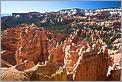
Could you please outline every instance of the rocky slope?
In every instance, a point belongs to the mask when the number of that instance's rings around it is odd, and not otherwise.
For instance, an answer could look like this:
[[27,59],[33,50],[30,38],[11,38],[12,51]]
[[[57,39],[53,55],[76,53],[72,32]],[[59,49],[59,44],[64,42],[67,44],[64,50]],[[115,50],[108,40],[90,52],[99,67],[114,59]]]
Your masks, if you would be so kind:
[[[96,30],[96,31],[91,30],[91,31],[84,30],[80,30],[80,29],[76,30],[63,41],[62,42],[63,34],[61,37],[60,33],[54,32],[52,32],[43,28],[38,28],[34,25],[30,25],[22,24],[22,25],[15,27],[17,28],[12,28],[5,30],[2,34],[1,44],[2,48],[1,55],[2,61],[2,67],[6,67],[9,69],[2,69],[3,71],[1,75],[1,79],[4,80],[28,80],[28,81],[32,80],[36,81],[40,80],[42,81],[47,80],[71,80],[80,81],[78,80],[88,81],[92,80],[93,81],[100,80],[98,81],[105,80],[120,80],[120,53],[119,55],[121,46],[119,43],[121,42],[117,40],[111,43],[115,45],[112,47],[116,49],[110,50],[107,45],[105,41],[100,38],[96,38],[99,37],[103,37],[104,33],[102,35],[101,31]],[[87,37],[87,40],[86,38],[82,37]],[[114,69],[110,69],[110,67],[112,68]]]

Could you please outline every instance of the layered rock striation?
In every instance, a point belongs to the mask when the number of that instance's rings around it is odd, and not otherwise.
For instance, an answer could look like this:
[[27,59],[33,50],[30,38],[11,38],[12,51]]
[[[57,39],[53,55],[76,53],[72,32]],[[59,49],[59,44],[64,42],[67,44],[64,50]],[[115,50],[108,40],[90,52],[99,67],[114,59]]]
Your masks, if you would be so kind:
[[[12,28],[5,30],[2,34],[2,40],[1,38],[2,44],[1,43],[2,49],[1,54],[2,62],[2,67],[6,67],[9,69],[1,69],[4,71],[1,76],[2,80],[17,80],[26,81],[24,80],[31,81],[46,81],[53,80],[51,81],[58,80],[64,80],[85,81],[95,81],[116,80],[120,80],[120,69],[121,71],[120,62],[120,49],[121,47],[119,39],[117,39],[113,42],[115,50],[110,50],[107,45],[101,38],[96,38],[100,36],[101,36],[101,32],[97,31],[96,31],[97,36],[94,34],[92,34],[96,32],[91,31],[76,30],[68,37],[63,41],[61,41],[63,37],[63,34],[62,36],[56,32],[52,32],[43,28],[38,28],[34,25],[28,25],[25,24],[21,25],[16,28]],[[87,39],[83,39],[86,35]],[[110,69],[110,67],[112,68],[114,69]]]

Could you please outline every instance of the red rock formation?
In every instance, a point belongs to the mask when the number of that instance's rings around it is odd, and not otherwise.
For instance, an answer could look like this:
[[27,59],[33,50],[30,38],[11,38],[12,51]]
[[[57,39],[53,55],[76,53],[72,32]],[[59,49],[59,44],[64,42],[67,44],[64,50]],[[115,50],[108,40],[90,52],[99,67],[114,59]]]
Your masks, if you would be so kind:
[[118,53],[114,54],[114,58],[113,56],[114,60],[114,64],[121,66],[120,65],[121,59],[120,61],[121,57],[121,53]]
[[67,76],[66,70],[65,67],[60,67],[59,69],[59,66],[57,64],[53,63],[48,63],[44,65],[38,65],[31,69],[36,71],[33,72],[32,78],[31,76],[31,80],[36,81],[40,80],[41,81],[52,81],[59,80],[57,81],[62,80],[67,80],[66,76]]
[[104,80],[105,80],[105,79],[107,76],[107,72],[108,66],[107,65],[107,61],[104,56],[105,55],[100,54],[100,55],[95,54],[91,54],[91,56],[84,57],[85,55],[85,53],[82,59],[81,59],[79,64],[76,70],[75,76],[74,80],[79,80],[77,81],[81,80],[86,81],[101,80],[99,81]]
[[72,72],[73,70],[73,68],[76,63],[78,59],[78,52],[76,52],[77,48],[75,46],[71,45],[67,45],[65,49],[65,54],[64,61],[68,72]]
[[10,29],[5,30],[2,34],[1,45],[3,51],[6,51],[3,53],[1,53],[2,59],[8,62],[13,65],[17,64],[16,63],[15,58],[15,54],[16,50],[20,47],[18,45],[20,41],[19,34],[19,30],[16,30],[19,28],[15,29],[12,28]]
[[65,80],[63,81],[67,80],[67,75],[65,67],[60,67],[59,69],[59,66],[57,64],[53,63],[46,63],[43,65],[38,64],[35,66],[31,68],[30,69],[26,68],[28,63],[32,64],[31,63],[30,61],[27,61],[23,62],[23,63],[12,67],[6,71],[1,75],[1,77],[2,75],[1,80],[4,80],[11,81],[9,80],[14,81],[31,81],[29,80],[34,81],[40,81],[38,80],[42,81],[46,80],[44,81],[50,81],[50,80],[54,81],[54,80],[56,81],[63,80],[61,81]]
[[7,68],[12,67],[12,65],[6,61],[1,59],[1,67],[9,67]]
[[1,59],[2,59],[12,65],[15,65],[16,63],[15,56],[15,52],[10,51],[6,50],[2,51],[1,52]]
[[52,48],[50,54],[51,52],[51,54],[53,57],[53,62],[61,66],[64,65],[64,59],[65,53],[63,52],[62,45],[59,46],[55,48]]
[[121,28],[121,22],[114,22],[113,24],[114,28]]
[[16,55],[16,60],[17,64],[19,64],[23,62],[25,60],[35,61],[33,62],[36,63],[38,58],[39,57],[41,52],[40,45],[40,38],[38,32],[34,32],[37,31],[33,28],[20,28],[21,30],[20,34],[22,35],[20,37],[21,41],[20,46],[18,50],[16,52],[15,57]]
[[[47,30],[40,28],[42,29],[35,28],[35,26],[22,25],[18,27],[13,29],[7,29],[9,30],[3,32],[2,37],[2,55],[1,55],[3,60],[2,62],[2,66],[11,67],[11,63],[13,65],[18,64],[6,72],[4,74],[2,78],[4,80],[68,80],[78,80],[76,81],[83,80],[88,81],[93,80],[91,81],[100,80],[106,80],[108,68],[109,64],[110,66],[112,61],[108,60],[110,58],[108,53],[109,51],[107,47],[105,47],[106,44],[102,41],[98,39],[98,41],[95,34],[99,35],[99,32],[97,31],[94,33],[92,33],[91,40],[92,41],[90,44],[85,40],[81,40],[79,36],[78,36],[76,32],[73,34],[62,43],[61,44],[57,43],[62,40],[62,36],[57,34],[51,33]],[[116,63],[116,65],[120,62],[119,57],[120,59],[120,55],[114,55],[114,63]],[[117,78],[121,77],[119,76],[120,74],[114,70],[113,71],[111,78],[112,76],[113,80],[117,74]],[[83,31],[86,35],[91,36],[90,31]],[[44,65],[34,66],[39,62],[44,63]],[[27,78],[23,77],[24,74],[27,75]],[[15,72],[16,77],[15,77],[13,72]],[[10,46],[8,48],[7,44],[8,45]],[[8,40],[8,42],[6,41],[4,40]],[[29,72],[29,76],[28,78],[28,74]],[[10,72],[10,75],[6,75],[9,74]],[[58,67],[61,66],[61,68]],[[44,62],[49,62],[47,63]]]
[[[37,27],[33,25],[28,26],[30,25],[23,24],[19,26],[16,27],[18,28],[13,28],[5,30],[2,34],[2,50],[6,51],[3,53],[2,54],[2,59],[8,62],[13,65],[17,64],[21,64],[24,60],[27,60],[34,61],[34,63],[42,62],[46,62],[44,61],[48,60],[49,53],[50,49],[50,46],[55,46],[58,40],[59,42],[62,38],[62,36],[61,35],[57,33],[54,35],[53,33],[51,34],[49,31],[42,28],[38,29],[39,28],[35,28]],[[50,34],[52,35],[49,36],[53,37],[55,37],[50,40],[46,37]],[[54,42],[56,43],[51,43]],[[59,49],[58,52],[60,51]]]
[[[16,59],[17,64],[19,64],[23,62],[25,60],[35,61],[33,62],[36,63],[40,61],[43,62],[46,60],[47,60],[48,56],[48,41],[46,35],[46,31],[43,29],[37,29],[33,26],[23,25],[21,25],[16,28],[7,29],[2,35],[2,48],[3,50],[7,50],[12,53],[7,53],[11,55],[6,55],[2,56],[2,60],[3,59],[9,62],[14,65],[16,64],[14,60]],[[10,59],[10,57],[13,58],[13,59]],[[13,62],[11,61],[13,60]]]
[[17,29],[11,28],[6,30],[2,33],[2,35],[1,44],[2,42],[1,46],[3,50],[6,50],[14,52],[17,50],[19,42],[20,42],[19,33],[18,27]]
[[120,81],[121,77],[121,67],[117,65],[113,65],[115,66],[111,68],[113,68],[110,72],[110,73],[107,78],[107,80],[112,81]]
[[[108,49],[106,48],[102,50],[104,51],[100,51],[99,48],[99,47],[102,48],[101,45],[102,45],[101,41],[97,41],[96,44],[96,46],[94,46],[94,49],[91,48],[93,45],[94,44],[90,45],[85,41],[80,41],[80,39],[75,39],[75,43],[71,41],[73,41],[72,39],[74,38],[69,38],[66,40],[65,41],[63,45],[64,53],[65,51],[64,63],[66,67],[68,74],[68,79],[71,80],[76,80],[80,81],[83,80],[88,81],[93,80],[91,81],[98,80],[105,80],[107,76],[107,73],[109,64],[109,60]],[[99,51],[99,55],[98,53]]]
[[121,69],[116,69],[118,70],[112,70],[111,73],[111,79],[109,80],[114,81],[120,81],[121,75]]
[[31,61],[26,61],[21,64],[17,65],[16,65],[10,68],[3,73],[2,72],[1,79],[1,80],[10,81],[19,81],[28,80],[29,82],[31,75],[31,73],[29,76],[25,76],[25,74],[24,70],[31,68],[35,66],[33,62]]

